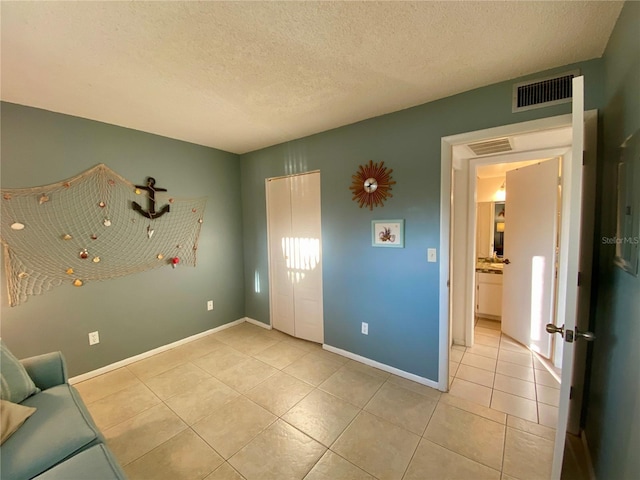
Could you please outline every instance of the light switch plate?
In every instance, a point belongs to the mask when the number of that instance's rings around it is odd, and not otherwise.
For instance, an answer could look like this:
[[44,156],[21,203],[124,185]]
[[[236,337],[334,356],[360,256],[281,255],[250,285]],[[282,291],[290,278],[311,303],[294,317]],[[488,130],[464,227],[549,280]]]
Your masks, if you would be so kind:
[[437,261],[437,257],[436,248],[428,248],[427,255],[428,262],[435,262]]
[[99,337],[99,333],[100,332],[96,331],[88,334],[89,339],[89,343],[90,347],[92,345],[98,344],[100,341]]

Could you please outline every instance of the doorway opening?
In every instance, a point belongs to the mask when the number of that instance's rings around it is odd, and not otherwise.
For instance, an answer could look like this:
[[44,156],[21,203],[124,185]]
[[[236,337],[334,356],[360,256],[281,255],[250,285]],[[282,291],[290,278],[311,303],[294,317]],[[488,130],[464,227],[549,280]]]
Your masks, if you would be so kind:
[[[571,143],[571,114],[447,137],[442,139],[442,154],[443,162],[441,182],[441,237],[442,261],[440,265],[441,288],[440,293],[441,328],[440,345],[443,356],[440,366],[439,388],[446,392],[449,382],[449,350],[453,344],[474,347],[475,295],[475,263],[471,260],[475,258],[476,242],[468,239],[475,239],[476,225],[476,168],[504,163],[539,161],[545,159],[564,156]],[[495,155],[478,156],[466,145],[496,138],[509,138],[509,151]]]
[[586,348],[585,341],[574,343],[574,339],[592,339],[593,335],[586,331],[590,315],[591,276],[593,257],[593,224],[596,160],[597,111],[584,112],[584,77],[573,79],[572,114],[499,127],[442,138],[441,202],[440,233],[441,237],[440,292],[440,341],[439,388],[447,392],[449,381],[449,354],[455,335],[460,335],[473,348],[473,323],[465,322],[473,313],[472,291],[474,269],[470,259],[474,257],[475,241],[469,241],[469,234],[476,231],[468,225],[475,222],[475,215],[469,215],[470,205],[475,206],[475,199],[469,199],[469,187],[476,179],[469,175],[469,161],[453,156],[453,146],[530,133],[543,133],[571,126],[572,138],[570,148],[555,145],[543,147],[538,144],[521,152],[536,153],[530,159],[539,158],[541,147],[547,156],[562,158],[562,216],[560,234],[556,322],[562,325],[547,325],[549,333],[560,333],[564,340],[561,344],[564,351],[562,366],[566,378],[561,386],[553,453],[552,478],[560,478],[566,433],[579,434]]
[[[471,341],[453,338],[450,368],[450,394],[547,427],[555,428],[559,404],[560,382],[560,369],[552,367],[549,361],[554,355],[551,343],[554,339],[545,330],[545,325],[555,320],[556,277],[560,205],[559,178],[560,158],[551,154],[532,151],[524,153],[512,152],[508,155],[469,157],[469,215],[467,243],[473,248],[465,268],[471,271],[471,288],[467,291],[473,308],[462,321],[470,325]],[[555,131],[548,134],[559,138],[563,136],[571,143],[571,132]],[[517,135],[509,140],[515,145],[521,141]]]
[[[475,327],[479,317],[497,322],[502,332],[534,352],[542,362],[549,361],[560,369],[562,349],[554,350],[552,344],[555,339],[546,333],[545,324],[554,323],[561,216],[560,164],[563,158],[543,155],[534,160],[520,160],[520,154],[516,152],[506,159],[499,157],[477,157],[469,161],[470,175],[469,197],[474,202],[469,207],[469,231],[475,240],[473,254],[469,259],[473,285],[469,291],[474,309],[472,318],[463,320],[471,325],[471,338],[453,338],[453,343],[472,347],[477,340]],[[546,134],[571,141],[571,131],[567,128]],[[552,374],[558,371],[550,369]]]

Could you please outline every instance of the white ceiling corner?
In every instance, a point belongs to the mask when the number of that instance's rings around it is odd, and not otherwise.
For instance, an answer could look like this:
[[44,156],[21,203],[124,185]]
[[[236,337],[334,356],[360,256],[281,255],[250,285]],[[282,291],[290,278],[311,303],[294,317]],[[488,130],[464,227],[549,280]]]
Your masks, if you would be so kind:
[[41,2],[1,2],[1,99],[7,101],[110,123],[238,153],[254,150],[513,78],[601,56],[624,2],[562,1],[540,2],[509,1],[417,2]]

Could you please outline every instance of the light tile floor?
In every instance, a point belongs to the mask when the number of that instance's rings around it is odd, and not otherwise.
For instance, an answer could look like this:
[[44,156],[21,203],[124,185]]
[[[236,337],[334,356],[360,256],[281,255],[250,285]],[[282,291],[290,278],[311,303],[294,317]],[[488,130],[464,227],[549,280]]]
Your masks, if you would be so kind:
[[500,331],[500,322],[481,318],[476,321],[475,332],[475,345],[469,348],[453,345],[451,352],[450,375],[450,394],[479,404],[501,412],[552,428],[556,427],[560,387],[560,371],[546,366],[529,350]]
[[[202,479],[319,480],[364,479],[516,479],[549,478],[554,434],[553,429],[454,394],[443,394],[433,389],[325,351],[319,345],[244,323],[75,385],[130,479]],[[477,347],[474,352],[461,351],[460,361],[467,383],[485,387],[473,379],[487,383],[488,376],[472,369],[480,369],[495,375],[480,358],[489,358]],[[500,365],[499,352],[490,364]]]

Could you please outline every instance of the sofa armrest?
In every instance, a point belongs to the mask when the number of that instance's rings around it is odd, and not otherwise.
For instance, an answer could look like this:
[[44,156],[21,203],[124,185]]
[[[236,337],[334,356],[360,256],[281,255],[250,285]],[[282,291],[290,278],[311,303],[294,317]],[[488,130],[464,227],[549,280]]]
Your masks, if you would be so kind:
[[67,383],[68,379],[66,365],[64,358],[61,352],[53,352],[27,358],[20,361],[35,384],[40,390],[45,390],[54,386]]

